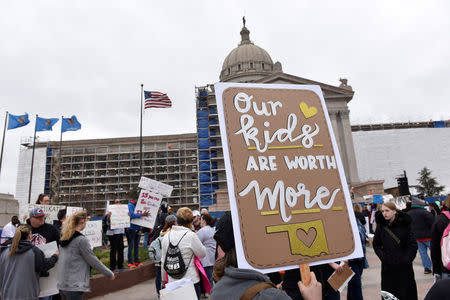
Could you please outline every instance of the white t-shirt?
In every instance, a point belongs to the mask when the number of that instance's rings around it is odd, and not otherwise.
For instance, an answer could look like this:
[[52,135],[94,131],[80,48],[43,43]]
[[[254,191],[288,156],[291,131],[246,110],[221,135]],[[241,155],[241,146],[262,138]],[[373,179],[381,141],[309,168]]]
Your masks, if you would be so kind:
[[13,222],[9,222],[3,227],[1,236],[0,243],[1,244],[8,240],[8,239],[13,238],[17,228],[16,226],[11,223]]
[[[187,271],[183,278],[191,278],[194,284],[200,281],[200,278],[197,272],[197,270],[194,264],[194,255],[201,259],[206,256],[206,250],[205,248],[199,239],[196,233],[185,227],[181,226],[176,226],[174,225],[169,233],[165,234],[162,243],[161,263],[162,269],[162,279],[165,280],[165,271],[163,267],[167,250],[169,245],[169,237],[171,242],[174,246],[179,243],[178,247],[179,247],[184,260],[187,267]],[[177,280],[169,276],[169,283]],[[182,238],[182,237],[186,232],[186,235]],[[179,242],[181,238],[181,242]]]

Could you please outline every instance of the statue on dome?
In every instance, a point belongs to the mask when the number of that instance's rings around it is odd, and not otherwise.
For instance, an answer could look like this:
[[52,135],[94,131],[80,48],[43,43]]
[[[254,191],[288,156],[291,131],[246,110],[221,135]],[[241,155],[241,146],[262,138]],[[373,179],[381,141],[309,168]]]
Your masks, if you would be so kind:
[[245,17],[244,15],[242,19],[243,21],[243,26],[245,27],[246,22]]

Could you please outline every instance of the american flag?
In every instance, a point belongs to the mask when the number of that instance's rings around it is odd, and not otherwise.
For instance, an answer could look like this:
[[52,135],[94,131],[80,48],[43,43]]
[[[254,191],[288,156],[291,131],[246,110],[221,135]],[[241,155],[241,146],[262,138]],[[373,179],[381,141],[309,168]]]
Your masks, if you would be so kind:
[[145,109],[150,108],[168,108],[172,106],[171,100],[169,98],[166,94],[160,92],[152,91],[144,91],[145,103]]

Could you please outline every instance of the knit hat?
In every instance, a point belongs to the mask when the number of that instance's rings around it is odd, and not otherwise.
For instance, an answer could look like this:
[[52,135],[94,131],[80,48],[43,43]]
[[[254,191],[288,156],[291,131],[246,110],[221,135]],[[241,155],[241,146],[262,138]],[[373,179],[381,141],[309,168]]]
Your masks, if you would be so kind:
[[29,212],[29,216],[30,218],[33,217],[37,218],[45,216],[45,214],[41,208],[40,207],[36,207],[34,208]]
[[197,210],[193,210],[193,215],[194,217],[199,216],[201,215],[199,211]]
[[168,215],[165,219],[165,223],[175,222],[177,221],[177,217],[174,215]]
[[424,206],[425,205],[425,201],[417,197],[413,197],[412,200],[412,205]]
[[231,249],[235,247],[232,220],[230,211],[227,211],[219,220],[216,226],[216,231],[214,235],[214,238],[222,249],[222,250],[226,252],[231,250]]

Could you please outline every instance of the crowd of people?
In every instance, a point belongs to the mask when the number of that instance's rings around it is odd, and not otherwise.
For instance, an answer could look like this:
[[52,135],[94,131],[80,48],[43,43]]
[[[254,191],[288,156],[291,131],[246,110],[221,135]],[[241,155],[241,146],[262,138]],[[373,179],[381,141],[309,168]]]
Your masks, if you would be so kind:
[[[84,293],[90,291],[90,275],[92,267],[113,280],[115,279],[114,273],[103,264],[94,253],[88,239],[81,233],[85,228],[88,217],[85,211],[76,212],[66,219],[66,209],[58,211],[58,219],[51,224],[46,223],[46,215],[41,207],[35,207],[30,212],[22,225],[17,216],[13,216],[10,223],[5,226],[2,232],[2,241],[0,251],[0,281],[1,299],[40,299],[47,300],[63,298],[69,300],[83,299]],[[58,263],[57,294],[43,297],[39,297],[40,291],[39,278],[49,276],[49,271]],[[54,254],[47,258],[38,246],[56,242],[57,249]],[[49,196],[40,194],[36,204],[50,205]]]
[[[198,300],[202,295],[214,299],[340,299],[340,293],[332,288],[327,280],[333,272],[342,272],[342,265],[340,261],[311,267],[311,284],[305,287],[298,269],[265,274],[252,270],[238,268],[231,213],[227,212],[218,219],[213,218],[205,208],[199,211],[185,207],[179,208],[174,214],[167,202],[161,202],[154,227],[146,231],[134,224],[127,228],[111,229],[111,212],[103,217],[103,231],[109,239],[110,257],[109,268],[102,263],[94,253],[88,240],[82,233],[88,219],[86,211],[78,211],[66,218],[66,210],[60,210],[53,224],[46,223],[44,211],[39,207],[32,208],[22,225],[18,216],[12,217],[10,222],[3,227],[1,238],[0,259],[0,277],[1,299],[61,299],[83,299],[85,293],[90,291],[90,269],[94,268],[114,281],[116,272],[142,265],[139,259],[139,250],[142,232],[145,236],[143,243],[156,267],[155,289],[158,295],[165,285],[184,278],[192,281]],[[435,283],[424,299],[447,299],[440,296],[450,294],[450,269],[443,262],[443,257],[450,257],[450,253],[441,253],[441,240],[450,222],[450,199],[445,203],[426,204],[421,198],[413,198],[402,211],[392,202],[371,206],[353,205],[364,257],[342,262],[349,265],[355,274],[348,284],[347,299],[363,299],[361,278],[364,269],[369,268],[366,257],[366,245],[373,238],[373,248],[381,263],[381,289],[399,299],[418,299],[413,263],[418,251],[426,274],[434,274]],[[40,298],[39,278],[47,276],[58,261],[58,289],[60,294]],[[38,246],[56,241],[59,249],[52,255],[46,258]],[[127,204],[131,220],[147,216],[149,212],[135,213],[136,201],[131,199]],[[37,204],[46,205],[51,204],[47,195],[40,195]],[[124,234],[128,243],[127,264],[124,263]],[[120,204],[120,200],[114,200],[114,204]]]

